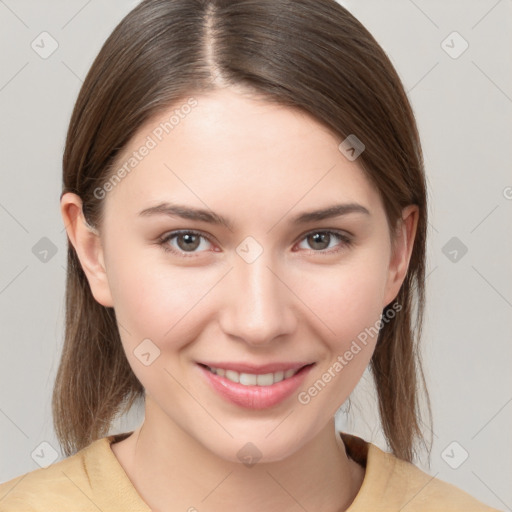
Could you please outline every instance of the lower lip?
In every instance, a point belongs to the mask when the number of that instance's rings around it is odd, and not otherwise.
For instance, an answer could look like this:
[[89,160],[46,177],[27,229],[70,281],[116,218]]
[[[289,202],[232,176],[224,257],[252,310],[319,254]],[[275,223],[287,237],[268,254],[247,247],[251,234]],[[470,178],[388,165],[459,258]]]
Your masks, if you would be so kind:
[[248,386],[236,383],[224,377],[214,374],[205,367],[201,365],[198,366],[212,388],[224,398],[233,403],[239,406],[250,409],[263,409],[271,407],[283,401],[295,392],[303,382],[306,376],[314,365],[312,364],[303,368],[293,376],[269,386]]

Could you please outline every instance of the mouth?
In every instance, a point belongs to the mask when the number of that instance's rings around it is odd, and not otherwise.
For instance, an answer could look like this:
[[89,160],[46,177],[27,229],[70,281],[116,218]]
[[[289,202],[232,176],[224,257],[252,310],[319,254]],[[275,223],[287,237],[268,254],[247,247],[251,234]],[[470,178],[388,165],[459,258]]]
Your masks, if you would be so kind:
[[[302,371],[307,367],[311,366],[315,363],[303,364],[298,367],[279,370],[278,371],[263,373],[259,372],[257,373],[243,372],[223,367],[210,366],[205,364],[200,363],[198,364],[214,374],[223,377],[232,382],[246,386],[271,386],[284,380],[290,379],[292,377]],[[298,366],[296,364],[292,366]]]
[[221,397],[234,405],[248,409],[265,409],[276,406],[291,396],[304,382],[309,372],[316,363],[281,363],[257,367],[244,364],[232,363],[197,363],[197,367],[210,388]]

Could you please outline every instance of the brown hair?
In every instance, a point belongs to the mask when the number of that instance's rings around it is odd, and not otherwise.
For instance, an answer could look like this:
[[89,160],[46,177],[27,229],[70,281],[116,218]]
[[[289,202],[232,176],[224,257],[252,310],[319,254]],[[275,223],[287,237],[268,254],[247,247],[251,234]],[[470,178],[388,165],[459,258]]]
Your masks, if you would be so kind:
[[[414,116],[401,81],[386,54],[367,30],[347,10],[332,0],[144,0],[120,22],[103,46],[83,83],[70,122],[63,158],[63,192],[73,192],[82,198],[84,215],[91,226],[101,227],[103,202],[93,193],[111,176],[120,153],[143,124],[186,97],[236,84],[274,103],[299,109],[322,123],[342,140],[352,133],[366,146],[357,162],[380,193],[392,235],[403,208],[413,203],[419,207],[419,221],[408,273],[395,301],[403,308],[392,321],[383,324],[369,367],[375,383],[383,432],[393,454],[412,463],[415,441],[423,440],[419,388],[424,391],[430,419],[431,410],[419,353],[424,305],[425,257],[427,228],[427,201],[422,152]],[[137,398],[144,396],[144,389],[132,371],[124,354],[113,308],[105,308],[94,299],[72,243],[68,242],[65,342],[53,392],[53,412],[56,435],[67,456],[108,433],[115,415],[127,411]],[[383,312],[394,308],[392,303]]]

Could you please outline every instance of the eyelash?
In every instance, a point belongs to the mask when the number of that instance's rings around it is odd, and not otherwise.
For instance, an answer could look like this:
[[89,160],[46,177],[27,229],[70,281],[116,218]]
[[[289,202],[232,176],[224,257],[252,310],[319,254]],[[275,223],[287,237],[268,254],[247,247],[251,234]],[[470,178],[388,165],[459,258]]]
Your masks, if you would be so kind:
[[[199,253],[179,251],[171,247],[168,242],[180,235],[189,234],[201,237],[205,239],[210,243],[212,243],[209,237],[200,232],[192,230],[178,230],[165,235],[158,240],[158,245],[160,245],[165,252],[175,254],[181,257],[197,257]],[[301,242],[308,237],[314,234],[328,234],[337,237],[342,243],[340,248],[328,250],[314,250],[312,249],[308,252],[324,255],[331,255],[339,252],[346,248],[350,248],[352,244],[351,238],[341,232],[330,230],[315,230],[307,233],[298,241]]]

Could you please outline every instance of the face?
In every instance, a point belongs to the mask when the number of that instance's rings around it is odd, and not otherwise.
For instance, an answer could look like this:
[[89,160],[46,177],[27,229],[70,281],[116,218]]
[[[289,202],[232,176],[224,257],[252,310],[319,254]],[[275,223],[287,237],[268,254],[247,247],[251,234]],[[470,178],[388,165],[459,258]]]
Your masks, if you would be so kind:
[[[227,460],[239,461],[238,451],[249,441],[259,449],[264,461],[282,460],[320,433],[339,406],[348,398],[371,359],[382,309],[395,299],[406,272],[414,231],[414,214],[409,216],[396,251],[392,251],[388,224],[378,192],[366,179],[356,160],[350,162],[338,149],[341,140],[309,116],[229,89],[197,97],[193,107],[184,109],[169,134],[161,128],[179,104],[141,128],[117,162],[120,169],[138,151],[137,162],[117,185],[105,186],[104,221],[94,251],[81,250],[78,238],[74,240],[96,301],[114,307],[127,359],[146,391],[146,406],[152,408],[152,421],[181,428],[210,451]],[[333,217],[306,215],[306,213],[349,204]],[[205,364],[222,368],[218,376],[205,368]],[[295,375],[277,382],[285,376],[301,368]],[[189,210],[205,210],[194,216]],[[164,205],[176,207],[166,213]]]

